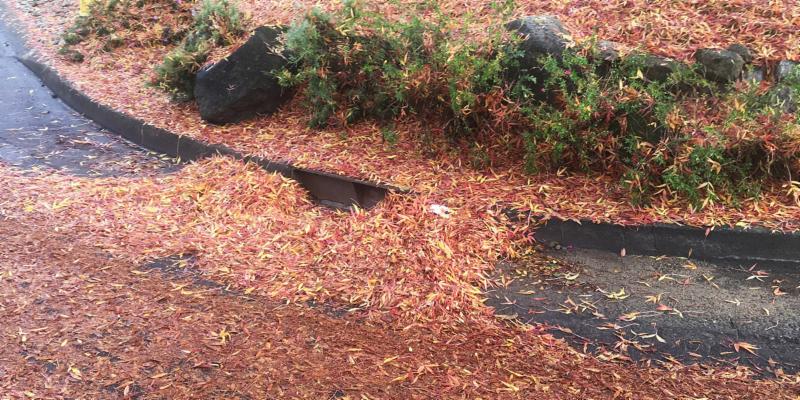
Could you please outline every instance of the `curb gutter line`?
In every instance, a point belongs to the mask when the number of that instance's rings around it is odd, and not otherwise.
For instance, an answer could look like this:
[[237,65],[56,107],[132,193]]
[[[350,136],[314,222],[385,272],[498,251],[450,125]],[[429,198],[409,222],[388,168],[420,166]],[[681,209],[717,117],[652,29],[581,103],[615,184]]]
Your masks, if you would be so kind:
[[783,266],[800,267],[800,232],[781,233],[758,227],[751,228],[725,227],[718,226],[708,229],[682,225],[658,223],[634,226],[627,226],[609,223],[599,223],[587,220],[577,221],[554,218],[546,219],[507,208],[504,212],[514,221],[529,220],[539,222],[534,234],[535,241],[542,243],[557,243],[561,246],[601,250],[619,253],[624,249],[626,254],[636,255],[684,257],[701,260],[743,263],[766,263]]
[[[728,261],[753,263],[764,262],[795,266],[800,266],[800,232],[778,233],[759,228],[750,229],[717,227],[707,233],[707,229],[671,224],[653,224],[638,226],[627,226],[587,221],[578,222],[552,219],[541,222],[533,235],[538,242],[556,242],[564,246],[619,252],[624,248],[627,254],[676,256],[715,261]],[[406,194],[407,190],[309,169],[299,168],[284,162],[277,162],[253,156],[244,155],[224,145],[209,144],[150,125],[128,115],[97,103],[76,89],[53,70],[29,55],[17,59],[29,69],[66,104],[105,128],[147,149],[186,161],[193,161],[215,155],[226,155],[248,162],[255,163],[267,171],[277,173],[298,181],[320,204],[339,209],[346,209],[356,206],[365,209],[375,207],[389,192]],[[539,219],[514,210],[505,210],[512,220]]]
[[260,157],[244,155],[224,145],[205,143],[187,136],[183,136],[148,124],[122,112],[117,111],[96,102],[75,88],[50,67],[29,55],[16,58],[33,73],[66,104],[104,128],[136,144],[153,151],[186,161],[194,161],[214,155],[225,155],[248,162],[255,163],[267,171],[277,173],[297,181],[321,204],[339,209],[348,209],[355,206],[365,209],[370,209],[379,203],[389,192],[409,194],[408,190],[310,169],[296,167],[288,163],[271,161]]

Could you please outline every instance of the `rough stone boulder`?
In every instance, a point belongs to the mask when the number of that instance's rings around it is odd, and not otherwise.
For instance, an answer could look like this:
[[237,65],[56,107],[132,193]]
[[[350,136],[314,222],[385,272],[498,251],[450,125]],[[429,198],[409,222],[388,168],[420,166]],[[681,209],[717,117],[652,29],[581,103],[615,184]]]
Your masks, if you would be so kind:
[[750,64],[754,60],[754,56],[751,50],[746,46],[740,43],[736,43],[731,45],[727,47],[727,50],[735,53],[739,55],[743,60],[746,64]]
[[610,73],[612,68],[620,59],[619,44],[617,43],[605,40],[599,40],[596,45],[592,56],[597,63],[597,73],[602,76],[606,76]]
[[611,41],[603,40],[597,41],[597,56],[601,62],[610,62],[612,63],[618,61],[620,58],[619,49],[619,44]]
[[667,81],[671,74],[679,70],[683,65],[679,62],[671,58],[653,55],[643,55],[642,65],[643,67],[643,73],[646,79],[653,82],[663,82]]
[[778,85],[772,89],[770,93],[772,97],[773,103],[786,113],[797,113],[800,106],[800,99],[797,92],[792,87],[784,85]]
[[551,56],[560,61],[565,50],[572,42],[570,34],[556,17],[544,15],[546,16],[528,16],[510,22],[505,26],[508,30],[517,32],[521,36],[520,49],[523,54],[520,64],[520,71],[514,71],[515,78],[521,75],[528,75],[535,78],[537,86],[542,84],[547,77],[542,68],[541,61],[542,57]]
[[753,83],[757,84],[765,80],[765,73],[763,69],[759,67],[751,67],[745,68],[743,75],[743,80]]
[[194,93],[202,119],[213,123],[221,124],[239,121],[260,114],[269,114],[275,111],[290,98],[290,91],[280,86],[277,79],[273,74],[287,67],[288,63],[283,53],[280,37],[283,30],[277,27],[259,27],[250,39],[226,58],[199,71],[196,79]]
[[507,30],[517,31],[523,38],[521,47],[525,54],[525,58],[535,63],[539,57],[550,55],[556,57],[560,57],[565,49],[572,41],[570,34],[558,19],[553,16],[546,15],[544,16],[529,16],[509,22],[506,26]]
[[775,75],[776,81],[781,82],[785,80],[790,77],[796,68],[800,68],[800,63],[787,60],[781,60],[777,65],[775,69]]
[[738,54],[730,50],[712,49],[699,49],[695,54],[695,59],[702,67],[702,72],[707,79],[720,83],[728,83],[736,81],[741,75],[745,63],[742,57]]
[[779,62],[775,69],[775,79],[777,82],[771,91],[771,95],[774,103],[780,107],[785,113],[797,113],[800,109],[800,90],[794,77],[800,77],[795,73],[800,73],[800,63],[784,60]]

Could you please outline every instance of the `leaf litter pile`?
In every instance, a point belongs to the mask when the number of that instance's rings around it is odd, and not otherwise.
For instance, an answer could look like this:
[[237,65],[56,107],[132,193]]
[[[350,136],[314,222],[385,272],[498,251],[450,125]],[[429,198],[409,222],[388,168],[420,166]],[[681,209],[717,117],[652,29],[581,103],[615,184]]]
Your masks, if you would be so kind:
[[[228,159],[209,159],[166,177],[87,180],[42,173],[33,177],[2,167],[6,190],[0,198],[0,215],[19,227],[19,242],[3,243],[5,254],[16,251],[13,245],[30,246],[30,235],[65,236],[64,242],[83,250],[69,262],[74,267],[99,257],[81,259],[82,253],[100,250],[122,265],[105,270],[86,269],[86,282],[59,291],[83,295],[99,316],[79,333],[122,328],[108,321],[125,309],[106,307],[99,278],[126,287],[146,281],[141,290],[159,292],[197,313],[203,324],[184,324],[173,307],[142,298],[140,314],[127,323],[148,326],[163,318],[175,323],[148,327],[169,332],[151,339],[108,340],[94,350],[126,352],[131,368],[110,372],[106,361],[85,359],[90,353],[59,338],[54,380],[36,381],[44,365],[26,348],[42,338],[41,352],[53,355],[54,340],[19,311],[36,303],[35,297],[0,309],[24,326],[10,326],[6,336],[23,343],[4,347],[3,360],[25,361],[26,368],[5,367],[2,380],[15,393],[39,394],[21,386],[28,383],[47,393],[80,393],[91,380],[124,395],[155,393],[174,396],[214,392],[195,386],[199,380],[218,388],[220,397],[235,397],[223,388],[257,396],[324,398],[357,393],[368,398],[515,397],[536,393],[555,398],[625,398],[796,397],[798,378],[785,376],[779,381],[751,381],[751,370],[668,364],[660,369],[605,363],[577,352],[534,328],[505,325],[496,321],[480,295],[498,258],[514,256],[527,239],[524,227],[509,224],[500,209],[510,205],[544,215],[621,223],[676,222],[698,225],[761,225],[780,230],[800,229],[800,208],[777,189],[734,208],[714,204],[698,214],[684,204],[656,199],[649,208],[633,207],[615,182],[603,177],[543,175],[529,177],[513,170],[474,172],[442,148],[420,149],[412,139],[423,129],[417,121],[398,127],[399,143],[391,147],[382,141],[379,128],[366,123],[337,130],[311,131],[301,107],[294,103],[272,117],[224,127],[204,125],[193,106],[170,103],[168,96],[147,86],[153,68],[170,48],[165,46],[122,47],[111,53],[99,52],[80,65],[57,58],[54,40],[75,15],[52,2],[37,2],[35,17],[18,4],[13,4],[36,49],[72,83],[98,101],[162,127],[213,143],[223,143],[245,153],[410,188],[414,196],[391,196],[371,212],[338,213],[314,207],[296,183]],[[588,1],[556,6],[547,2],[528,2],[529,12],[544,10],[558,14],[575,33],[587,34],[577,26],[603,10],[608,17],[622,18],[627,6],[642,12],[638,18],[605,24],[609,38],[633,45],[641,41],[670,55],[686,58],[678,49],[687,36],[697,40],[697,29],[653,29],[655,21],[674,23],[680,8],[630,0],[614,6]],[[223,300],[210,293],[198,298],[195,290],[182,284],[159,289],[152,275],[137,265],[178,254],[192,254],[194,267],[218,281],[225,282],[268,306]],[[760,55],[797,57],[792,29],[797,23],[797,8],[785,3],[786,18],[768,18],[746,8],[753,1],[739,4]],[[255,22],[286,22],[306,9],[307,3],[243,2]],[[336,319],[299,305],[311,301],[348,309],[347,317]],[[41,255],[42,274],[55,259],[67,259],[63,250]],[[21,286],[3,285],[4,299],[25,298]],[[31,264],[11,262],[2,268],[32,274]],[[718,29],[713,12],[703,12],[700,26]],[[275,314],[263,311],[283,300],[292,304]],[[470,2],[443,2],[444,9],[470,8]],[[23,226],[47,227],[49,232],[25,232]],[[222,357],[210,362],[209,345]],[[167,338],[174,338],[189,347],[181,350]],[[384,4],[387,13],[403,3]],[[210,368],[221,375],[197,374]],[[154,359],[168,364],[153,367]],[[774,38],[760,33],[779,32]]]
[[[68,178],[57,173],[21,173],[5,166],[0,169],[7,188],[0,200],[3,235],[0,291],[5,334],[0,373],[3,390],[36,396],[107,391],[118,394],[185,395],[213,392],[224,398],[239,393],[320,399],[338,390],[352,398],[466,397],[511,398],[536,393],[554,398],[630,397],[641,398],[718,396],[731,399],[749,395],[791,398],[799,390],[797,377],[753,381],[751,370],[670,364],[657,368],[605,363],[576,351],[538,329],[504,324],[492,317],[478,290],[500,252],[511,254],[522,236],[490,209],[451,208],[449,214],[429,206],[436,200],[430,196],[392,197],[370,212],[341,213],[314,207],[296,183],[230,159],[216,158],[193,164],[169,176],[114,179]],[[143,265],[178,254],[192,254],[192,267],[240,294],[226,299],[220,292],[162,278]],[[349,310],[337,318],[305,306],[310,300]]]
[[[518,1],[516,15],[540,15],[547,14],[557,16],[575,37],[587,37],[595,35],[599,38],[616,42],[630,48],[641,48],[650,52],[681,60],[690,60],[695,50],[704,47],[725,47],[734,42],[747,43],[754,51],[754,57],[763,61],[781,59],[800,60],[800,35],[796,32],[800,24],[800,7],[792,0],[616,0],[570,0],[564,1],[542,0]],[[242,6],[251,13],[256,21],[273,24],[285,24],[315,4],[330,11],[341,3],[334,0],[285,2],[273,0],[269,1],[241,1]],[[473,19],[487,18],[494,12],[492,2],[473,0],[445,0],[437,2],[440,9],[452,16],[461,16],[469,13]],[[385,15],[402,14],[402,10],[415,9],[421,3],[417,0],[379,1],[368,2]]]
[[[208,125],[201,120],[194,105],[172,103],[167,94],[149,86],[154,66],[160,63],[170,46],[144,46],[144,33],[137,31],[131,45],[107,52],[98,49],[82,64],[71,63],[57,56],[56,39],[74,19],[74,7],[63,8],[57,0],[26,7],[25,3],[9,5],[30,35],[30,44],[78,88],[100,102],[137,117],[153,125],[216,144],[224,144],[243,153],[297,165],[395,185],[442,198],[463,197],[457,202],[484,205],[495,200],[539,215],[629,224],[657,222],[680,223],[698,226],[729,225],[747,226],[758,225],[777,230],[790,231],[800,229],[800,200],[787,196],[787,187],[765,187],[759,199],[744,199],[738,207],[714,204],[697,213],[685,202],[661,197],[653,199],[648,207],[635,207],[615,179],[604,176],[540,174],[532,176],[524,174],[522,164],[510,160],[508,168],[486,171],[475,171],[436,138],[432,144],[420,145],[425,126],[424,121],[405,121],[396,127],[398,139],[395,145],[385,143],[379,127],[369,123],[314,131],[307,127],[308,117],[298,99],[273,116],[225,126]],[[800,9],[795,2],[767,1],[743,0],[736,2],[650,2],[639,1],[525,2],[519,13],[552,13],[558,15],[576,36],[589,35],[596,28],[600,37],[619,41],[632,47],[642,45],[664,55],[687,58],[683,52],[695,43],[717,44],[724,38],[740,38],[754,48],[762,61],[771,62],[781,58],[798,59]],[[311,7],[311,2],[241,1],[239,6],[248,13],[250,25],[287,23]],[[486,7],[469,2],[440,2],[443,10],[457,14]],[[402,2],[370,2],[372,6],[389,15],[402,8],[413,7],[414,1]],[[154,14],[150,34],[157,36],[165,30],[166,21]],[[232,49],[220,48],[210,58],[219,59]],[[337,0],[320,4],[328,8],[339,6]]]

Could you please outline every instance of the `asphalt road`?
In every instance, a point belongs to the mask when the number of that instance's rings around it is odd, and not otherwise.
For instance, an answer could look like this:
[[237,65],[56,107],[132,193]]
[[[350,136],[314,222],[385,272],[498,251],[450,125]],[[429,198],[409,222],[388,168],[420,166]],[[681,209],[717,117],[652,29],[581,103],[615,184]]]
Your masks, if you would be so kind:
[[25,67],[15,57],[25,51],[14,35],[9,32],[10,26],[0,18],[0,161],[23,169],[50,168],[81,176],[121,176],[135,174],[165,172],[177,168],[172,161],[148,152],[110,133],[104,131],[97,125],[79,115],[59,100]]
[[674,359],[684,363],[702,362],[709,364],[748,365],[768,375],[797,372],[800,361],[800,314],[800,271],[783,266],[716,264],[673,257],[624,256],[607,252],[573,249],[541,250],[550,259],[544,262],[537,257],[528,262],[501,264],[498,287],[489,291],[490,302],[501,318],[551,326],[555,334],[566,339],[577,347],[610,359],[631,359],[646,362],[670,362]]

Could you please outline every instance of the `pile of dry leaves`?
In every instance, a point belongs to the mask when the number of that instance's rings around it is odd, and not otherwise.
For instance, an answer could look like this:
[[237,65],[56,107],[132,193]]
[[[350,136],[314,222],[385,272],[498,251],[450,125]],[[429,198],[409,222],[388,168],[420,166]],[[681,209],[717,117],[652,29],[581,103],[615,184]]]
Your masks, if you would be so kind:
[[[367,368],[346,367],[357,378],[346,382],[375,382],[409,391],[361,392],[371,397],[517,397],[538,392],[559,398],[698,398],[714,393],[723,398],[796,396],[797,377],[786,377],[781,381],[751,381],[749,370],[668,365],[662,370],[604,363],[574,351],[549,337],[522,327],[510,327],[496,321],[482,301],[480,291],[499,256],[512,256],[526,240],[524,226],[509,224],[499,209],[509,205],[547,215],[623,223],[678,222],[700,225],[757,224],[788,231],[800,228],[800,208],[778,188],[737,208],[716,205],[696,214],[686,205],[656,198],[649,208],[633,207],[616,183],[602,177],[545,175],[530,177],[514,170],[475,172],[444,152],[431,156],[406,139],[391,147],[383,142],[378,128],[367,123],[341,130],[313,131],[306,128],[306,117],[296,104],[273,116],[231,126],[209,126],[202,122],[193,106],[170,103],[168,96],[145,85],[168,47],[122,48],[93,57],[78,65],[56,58],[53,40],[72,15],[39,2],[37,18],[19,8],[17,14],[33,39],[31,43],[68,79],[94,99],[159,126],[213,143],[222,143],[246,153],[411,188],[414,196],[391,196],[374,210],[345,213],[315,208],[295,183],[228,159],[217,158],[194,164],[171,176],[116,179],[76,179],[57,174],[24,175],[5,166],[0,171],[5,186],[0,201],[0,218],[47,228],[85,248],[99,248],[121,262],[138,265],[147,260],[192,253],[200,270],[243,291],[272,301],[323,302],[355,310],[365,316],[358,328],[331,321],[330,349],[377,347]],[[753,35],[759,55],[796,57],[798,9],[789,2],[770,2],[786,11],[778,16],[753,5],[763,2],[602,2],[526,2],[524,13],[557,12],[577,35],[593,28],[584,21],[600,19],[599,36],[635,44],[640,42],[682,58],[686,42],[713,44],[728,32],[733,36]],[[285,21],[296,15],[305,3],[271,1],[244,3],[258,23]],[[298,388],[319,386],[327,374],[295,374],[290,384]],[[444,9],[480,11],[469,2],[442,2]],[[397,129],[403,137],[417,136],[421,125],[410,123]],[[735,24],[720,17],[721,9],[739,16]],[[347,364],[347,354],[339,353],[332,369]],[[286,343],[290,354],[300,354],[299,343]],[[404,3],[389,2],[380,6],[388,12]],[[147,372],[161,378],[166,371],[154,370]],[[312,393],[293,393],[300,398]]]
[[[119,179],[94,179],[69,177],[55,173],[22,173],[4,166],[0,170],[7,189],[0,200],[0,214],[8,226],[30,231],[16,241],[17,234],[4,234],[3,260],[4,321],[11,337],[25,335],[25,339],[5,349],[23,348],[23,356],[4,350],[5,372],[18,375],[4,384],[19,390],[24,383],[45,394],[67,388],[84,394],[101,383],[120,390],[135,383],[150,392],[187,395],[198,378],[192,363],[230,371],[231,375],[202,379],[215,388],[224,382],[253,394],[286,390],[301,397],[319,393],[332,385],[353,382],[351,390],[371,397],[515,397],[539,392],[555,398],[622,396],[639,398],[696,397],[713,393],[732,399],[745,394],[791,397],[798,383],[793,376],[776,381],[751,381],[751,371],[668,364],[661,369],[603,362],[575,351],[542,332],[497,321],[482,303],[479,289],[499,252],[512,253],[521,236],[489,209],[453,208],[449,215],[434,206],[436,197],[392,198],[371,212],[340,213],[313,207],[297,184],[234,160],[218,158],[194,164],[173,175]],[[151,260],[192,253],[192,267],[243,295],[255,297],[262,307],[221,300],[215,295],[183,283],[147,292],[162,279],[144,266]],[[349,372],[341,377],[296,361],[286,361],[287,372],[277,373],[269,357],[272,342],[283,351],[300,356],[307,351],[324,366],[339,359]],[[23,282],[44,284],[30,275],[50,276],[42,282],[53,287],[60,307],[80,307],[53,320],[39,302],[7,303],[49,292],[46,287],[27,287]],[[287,299],[294,304],[312,303],[349,311],[352,316],[339,321],[310,310],[307,315],[294,305],[277,313],[256,313]],[[187,311],[172,316],[173,309],[208,310],[194,317],[213,330],[181,329]],[[271,366],[273,377],[256,387],[236,375],[250,376],[246,364],[259,371]],[[33,378],[47,361],[55,363],[59,378],[44,387]],[[117,291],[135,287],[136,316],[128,305]],[[79,328],[86,311],[94,315],[90,324],[102,337]],[[120,341],[113,339],[132,326],[144,334]],[[293,326],[271,336],[278,318]],[[294,389],[267,385],[285,381],[290,375]],[[297,342],[288,332],[305,332],[311,337]],[[97,261],[96,251],[113,255],[110,261]],[[169,337],[178,338],[182,348],[167,347]],[[118,365],[108,354],[121,354],[127,362]],[[169,308],[147,296],[170,299]],[[243,348],[240,341],[259,343],[257,348]],[[53,258],[46,258],[51,247],[61,248]],[[319,322],[328,326],[324,334],[313,327]],[[155,327],[162,318],[176,324]],[[229,334],[236,346],[224,347]],[[80,268],[79,280],[69,271]],[[57,330],[58,323],[73,326]]]

